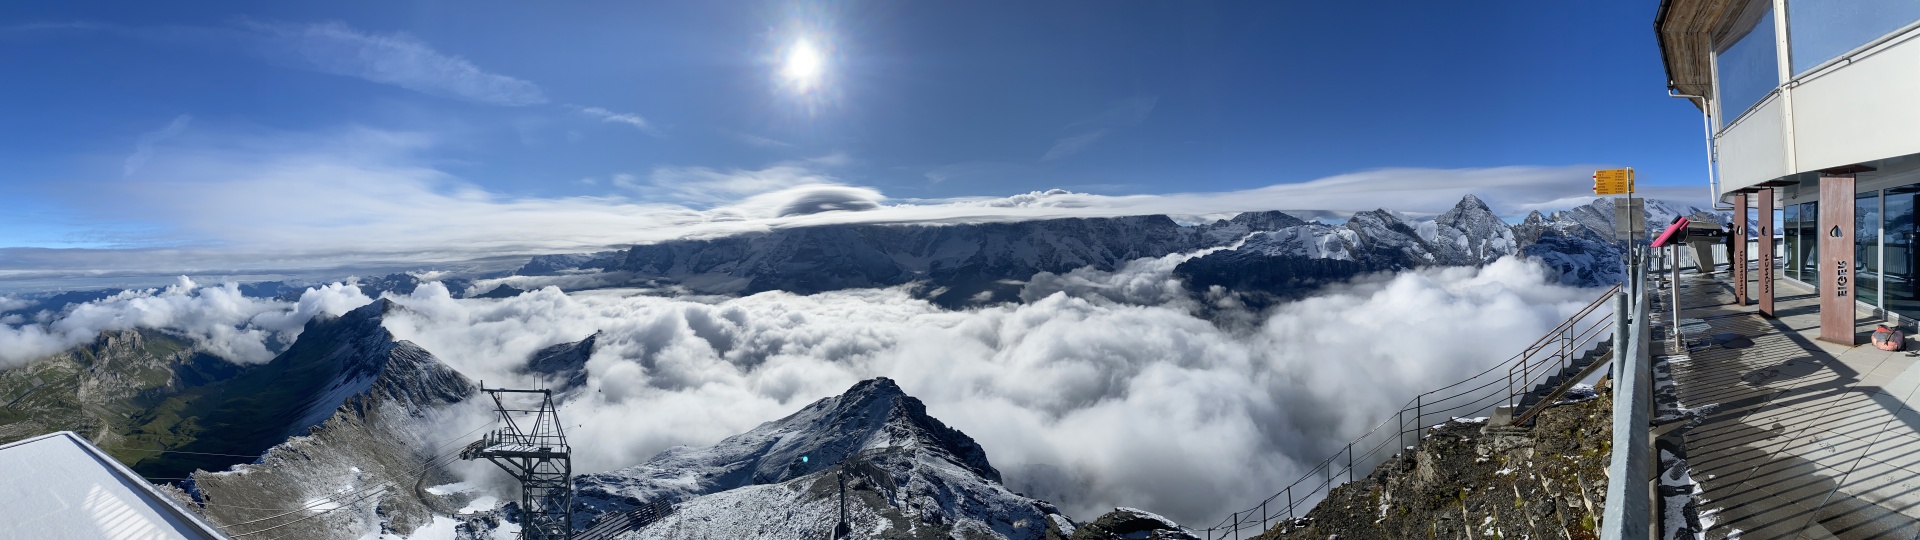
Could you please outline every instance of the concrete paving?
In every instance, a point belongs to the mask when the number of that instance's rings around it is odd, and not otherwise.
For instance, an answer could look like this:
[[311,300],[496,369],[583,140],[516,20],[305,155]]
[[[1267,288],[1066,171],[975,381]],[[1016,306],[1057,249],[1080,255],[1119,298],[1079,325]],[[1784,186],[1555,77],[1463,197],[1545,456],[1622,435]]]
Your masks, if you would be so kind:
[[[1761,318],[1753,306],[1736,306],[1724,273],[1716,276],[1681,276],[1681,317],[1705,321],[1705,336],[1734,332],[1753,341],[1746,347],[1696,346],[1670,364],[1682,406],[1693,408],[1711,407],[1699,425],[1685,431],[1685,446],[1694,480],[1704,487],[1702,510],[1717,510],[1708,538],[1725,538],[1736,530],[1741,540],[1803,539],[1920,538],[1920,409],[1920,356],[1907,352],[1885,352],[1868,345],[1846,347],[1818,340],[1818,301],[1809,287],[1783,280],[1776,285],[1778,319]],[[1858,313],[1859,342],[1864,343],[1877,322],[1868,313]]]

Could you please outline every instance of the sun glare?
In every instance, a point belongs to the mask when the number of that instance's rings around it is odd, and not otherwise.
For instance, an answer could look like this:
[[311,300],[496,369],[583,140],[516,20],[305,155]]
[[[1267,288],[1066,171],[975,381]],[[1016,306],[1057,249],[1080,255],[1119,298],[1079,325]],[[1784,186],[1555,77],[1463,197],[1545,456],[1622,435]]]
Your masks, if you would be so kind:
[[825,57],[813,43],[803,39],[793,44],[787,51],[781,70],[781,75],[791,87],[804,91],[812,88],[817,84],[825,68]]

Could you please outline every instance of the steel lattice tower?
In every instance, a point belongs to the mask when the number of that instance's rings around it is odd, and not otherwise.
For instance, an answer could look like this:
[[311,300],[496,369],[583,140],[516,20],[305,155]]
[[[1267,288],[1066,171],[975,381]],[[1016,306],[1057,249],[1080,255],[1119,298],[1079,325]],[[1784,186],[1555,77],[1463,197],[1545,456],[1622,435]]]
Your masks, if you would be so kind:
[[[573,531],[571,516],[572,496],[570,452],[549,390],[481,389],[490,393],[504,427],[488,433],[465,448],[460,457],[468,460],[486,458],[512,475],[522,483],[521,509],[524,515],[521,538],[525,540],[571,539]],[[510,393],[541,394],[541,402],[538,409],[518,409],[509,407],[501,396]]]

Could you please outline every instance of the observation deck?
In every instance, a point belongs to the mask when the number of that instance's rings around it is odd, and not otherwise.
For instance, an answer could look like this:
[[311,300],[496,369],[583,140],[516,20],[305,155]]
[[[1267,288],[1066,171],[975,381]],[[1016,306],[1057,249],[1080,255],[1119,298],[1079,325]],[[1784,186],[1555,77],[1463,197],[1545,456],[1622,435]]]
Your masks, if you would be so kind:
[[[1666,359],[1682,406],[1701,410],[1700,424],[1682,431],[1693,480],[1703,485],[1701,512],[1717,511],[1707,538],[1723,538],[1738,529],[1741,539],[1920,538],[1920,409],[1920,354],[1881,351],[1870,345],[1849,347],[1820,340],[1819,299],[1809,286],[1783,279],[1776,281],[1776,318],[1762,318],[1753,306],[1735,306],[1731,279],[1725,273],[1680,275],[1679,301],[1682,331],[1687,333],[1688,353]],[[1865,344],[1878,321],[1856,312],[1856,342]]]

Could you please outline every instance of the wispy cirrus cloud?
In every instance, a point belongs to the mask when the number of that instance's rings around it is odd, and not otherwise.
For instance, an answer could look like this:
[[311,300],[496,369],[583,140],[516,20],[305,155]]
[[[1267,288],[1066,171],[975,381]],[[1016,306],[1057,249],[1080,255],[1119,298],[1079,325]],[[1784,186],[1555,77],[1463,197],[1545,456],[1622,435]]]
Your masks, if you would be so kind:
[[263,47],[257,51],[307,69],[401,87],[425,94],[493,105],[520,106],[546,103],[547,99],[539,86],[532,82],[484,70],[465,58],[439,51],[423,41],[403,33],[377,33],[360,31],[343,23],[292,24],[249,22],[244,27],[261,39]]
[[65,32],[103,32],[160,43],[181,44],[243,52],[293,67],[395,86],[434,96],[500,106],[521,106],[542,104],[548,101],[542,88],[533,82],[485,70],[462,56],[441,51],[410,34],[361,31],[339,21],[304,24],[245,20],[233,26],[129,26],[95,21],[37,22],[0,27],[0,37],[17,36],[22,37]]
[[143,134],[137,141],[135,152],[126,159],[123,169],[123,176],[130,177],[148,161],[152,158],[157,144],[165,140],[178,135],[186,130],[192,120],[192,115],[183,114],[174,118],[168,125],[161,129]]
[[1157,96],[1141,96],[1117,101],[1099,113],[1071,124],[1066,129],[1076,133],[1059,139],[1040,159],[1044,162],[1055,161],[1078,153],[1088,148],[1117,129],[1141,124],[1151,114],[1157,103]]
[[584,107],[576,105],[570,105],[569,107],[584,115],[606,122],[627,125],[651,133],[655,133],[653,126],[643,117],[636,114],[615,112],[601,107]]

